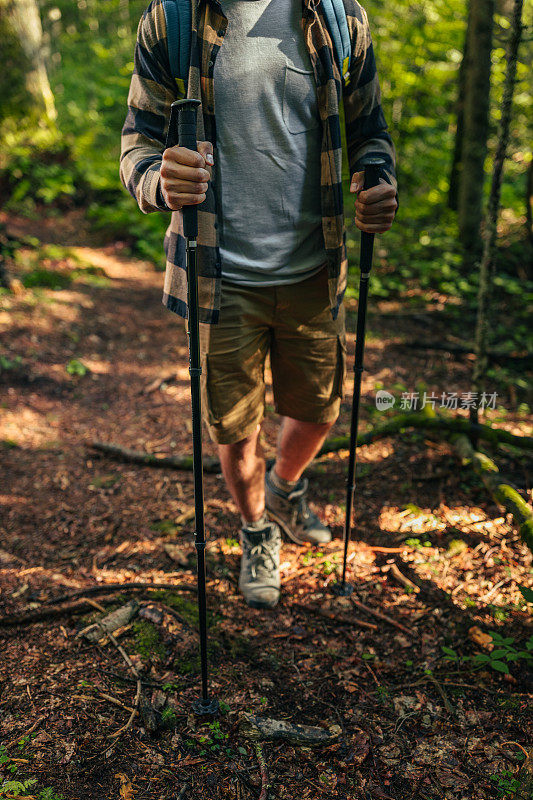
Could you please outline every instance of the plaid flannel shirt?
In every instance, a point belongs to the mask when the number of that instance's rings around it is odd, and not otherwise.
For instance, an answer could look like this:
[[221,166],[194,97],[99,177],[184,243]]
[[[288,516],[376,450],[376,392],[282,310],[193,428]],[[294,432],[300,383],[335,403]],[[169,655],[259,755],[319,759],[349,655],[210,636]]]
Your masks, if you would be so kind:
[[[366,155],[382,156],[387,164],[382,176],[396,187],[394,150],[380,102],[380,90],[367,15],[357,0],[344,0],[352,44],[352,57],[348,78],[343,82],[337,66],[332,42],[320,0],[302,0],[302,28],[315,77],[321,125],[321,204],[331,312],[336,317],[346,288],[347,270],[342,185],[342,154],[339,106],[342,99],[344,107],[348,160],[351,174],[359,169],[361,160]],[[123,184],[137,201],[142,212],[168,211],[160,189],[160,171],[172,101],[185,97],[185,86],[171,75],[168,53],[166,23],[162,0],[152,0],[140,21],[134,59],[134,67],[128,99],[128,112],[123,129],[120,173]],[[216,122],[214,88],[214,67],[217,54],[223,42],[228,22],[219,0],[192,0],[191,60],[186,96],[202,100],[201,112],[198,116],[198,140],[212,141],[216,160]],[[222,267],[218,244],[218,230],[215,191],[210,183],[206,199],[198,209],[198,249],[197,254],[200,321],[210,323],[218,322]],[[187,317],[187,285],[184,241],[181,213],[174,211],[165,238],[166,268],[162,302],[167,308],[183,317]]]

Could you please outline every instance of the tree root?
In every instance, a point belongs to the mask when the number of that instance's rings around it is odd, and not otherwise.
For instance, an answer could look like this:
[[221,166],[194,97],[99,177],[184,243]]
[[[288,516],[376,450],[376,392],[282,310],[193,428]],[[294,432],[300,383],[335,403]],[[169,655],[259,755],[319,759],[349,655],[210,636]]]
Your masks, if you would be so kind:
[[[31,624],[52,618],[59,617],[64,615],[81,613],[95,606],[85,595],[99,595],[123,593],[125,594],[131,591],[150,590],[162,590],[196,592],[196,586],[184,584],[153,584],[142,582],[132,582],[124,584],[104,584],[87,588],[58,597],[49,601],[40,609],[0,617],[0,628]],[[53,607],[62,603],[66,604]]]
[[[367,445],[384,438],[401,433],[411,428],[443,433],[475,435],[480,439],[496,445],[506,444],[527,450],[533,450],[533,437],[515,435],[506,430],[493,428],[482,424],[474,425],[462,417],[447,418],[434,414],[428,414],[425,410],[414,413],[398,414],[379,426],[359,435],[357,440],[358,446]],[[193,467],[192,456],[173,455],[167,456],[128,449],[115,444],[95,441],[88,446],[118,460],[150,467],[164,467],[192,472]],[[343,436],[327,440],[316,457],[349,448],[349,437]],[[204,472],[218,474],[222,471],[218,458],[204,457],[203,462]]]
[[498,468],[494,462],[486,455],[474,450],[470,441],[464,434],[452,439],[457,453],[464,465],[469,465],[481,478],[484,484],[496,503],[512,515],[517,526],[522,540],[533,553],[533,509],[512,486],[502,482]]

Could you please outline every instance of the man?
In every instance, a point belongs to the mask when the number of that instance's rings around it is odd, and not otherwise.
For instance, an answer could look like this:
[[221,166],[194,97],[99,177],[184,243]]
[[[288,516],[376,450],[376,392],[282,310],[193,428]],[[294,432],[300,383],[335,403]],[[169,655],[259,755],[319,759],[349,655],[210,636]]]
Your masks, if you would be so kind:
[[[308,0],[192,0],[191,60],[186,96],[201,99],[198,153],[180,147],[164,148],[171,103],[183,94],[170,74],[165,17],[161,1],[151,2],[139,25],[135,62],[122,141],[121,178],[143,212],[174,211],[165,241],[167,260],[163,304],[182,316],[187,316],[184,244],[179,210],[186,205],[199,205],[198,265],[203,369],[203,406],[210,435],[217,444],[225,480],[242,518],[241,539],[243,551],[239,586],[248,604],[256,608],[275,607],[280,594],[279,563],[281,530],[295,543],[323,544],[331,540],[331,533],[307,504],[308,482],[301,475],[320,448],[339,412],[345,371],[344,295],[347,272],[342,201],[339,102],[343,98],[348,156],[358,229],[378,233],[390,229],[397,207],[394,150],[380,104],[380,92],[366,13],[356,0],[344,0],[353,48],[348,77],[341,77],[321,4]],[[265,407],[264,366],[270,353],[276,411],[282,416],[276,462],[265,476],[265,460],[258,452],[258,437]],[[379,154],[387,163],[379,186],[363,192],[362,157]]]

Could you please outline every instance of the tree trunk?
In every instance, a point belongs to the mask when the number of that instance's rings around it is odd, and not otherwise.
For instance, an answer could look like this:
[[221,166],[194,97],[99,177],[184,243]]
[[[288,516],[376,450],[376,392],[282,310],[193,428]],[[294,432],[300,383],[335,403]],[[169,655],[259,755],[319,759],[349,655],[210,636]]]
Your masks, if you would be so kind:
[[0,15],[7,27],[16,37],[21,53],[21,60],[26,60],[26,88],[32,100],[33,107],[53,121],[57,117],[53,94],[49,83],[44,54],[42,25],[38,6],[36,0],[0,0]]
[[526,217],[527,237],[531,245],[533,245],[533,152],[529,162],[526,184]]
[[460,239],[467,254],[472,255],[480,251],[480,225],[482,217],[484,172],[489,124],[491,62],[494,8],[494,0],[470,0],[468,39],[466,46],[469,55],[466,67],[464,113],[464,128],[462,146],[462,166],[458,202]]
[[[488,344],[490,321],[490,304],[492,289],[493,271],[497,232],[497,223],[500,201],[503,170],[509,138],[518,51],[522,33],[522,16],[523,0],[514,0],[513,14],[510,39],[508,47],[506,70],[497,148],[494,160],[491,188],[485,222],[483,241],[483,252],[480,266],[477,314],[474,351],[476,356],[473,373],[473,389],[480,395],[484,388],[484,381],[488,365]],[[472,423],[478,423],[478,408],[472,407],[470,415]]]
[[468,64],[469,52],[468,43],[471,24],[470,4],[469,4],[467,25],[465,35],[463,50],[463,57],[460,66],[458,76],[458,92],[456,104],[456,132],[454,144],[454,150],[450,174],[448,198],[448,207],[456,212],[458,208],[459,189],[461,181],[462,163],[462,155],[464,131],[464,114],[466,83],[466,77],[468,70]]

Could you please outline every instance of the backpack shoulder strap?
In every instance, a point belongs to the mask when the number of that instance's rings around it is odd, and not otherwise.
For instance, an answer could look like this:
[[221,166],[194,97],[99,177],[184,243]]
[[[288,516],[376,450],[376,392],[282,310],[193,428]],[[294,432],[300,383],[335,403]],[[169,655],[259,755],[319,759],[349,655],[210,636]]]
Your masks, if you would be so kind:
[[163,5],[166,20],[168,53],[171,73],[177,84],[180,91],[185,94],[190,62],[191,29],[192,21],[191,0],[164,0]]
[[342,79],[346,80],[349,70],[351,58],[351,40],[343,0],[322,0],[322,5],[327,22],[329,31],[332,38],[336,55],[336,59]]

